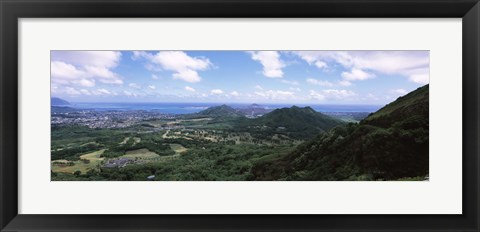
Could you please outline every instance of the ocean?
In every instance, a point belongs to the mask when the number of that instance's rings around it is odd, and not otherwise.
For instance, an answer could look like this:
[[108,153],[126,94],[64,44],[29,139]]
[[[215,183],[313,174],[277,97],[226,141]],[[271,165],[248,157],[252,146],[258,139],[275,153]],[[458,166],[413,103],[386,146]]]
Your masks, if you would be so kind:
[[[227,103],[91,103],[79,102],[77,103],[71,103],[70,107],[80,109],[86,109],[100,111],[109,111],[113,110],[118,111],[125,111],[136,110],[153,111],[171,114],[187,114],[199,112],[213,106],[218,106],[224,104],[228,105],[234,108],[245,108],[250,106],[253,104]],[[270,109],[274,109],[287,107],[291,107],[294,105],[301,107],[309,106],[319,112],[374,112],[381,108],[381,105],[315,105],[293,104],[258,104],[259,107]]]

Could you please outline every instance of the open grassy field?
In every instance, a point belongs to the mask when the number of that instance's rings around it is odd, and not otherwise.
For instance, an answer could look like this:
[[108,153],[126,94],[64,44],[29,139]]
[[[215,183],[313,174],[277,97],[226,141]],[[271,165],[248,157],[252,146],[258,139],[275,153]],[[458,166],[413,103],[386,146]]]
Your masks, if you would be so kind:
[[[58,160],[53,160],[51,163],[51,170],[54,172],[73,173],[76,171],[80,171],[83,173],[85,173],[90,170],[94,169],[98,169],[98,165],[105,159],[99,156],[106,150],[104,149],[101,150],[97,151],[80,156],[81,160],[76,161]],[[74,164],[73,166],[67,165],[68,162],[72,162]],[[54,164],[54,162],[57,163],[64,163],[63,165],[61,164]],[[88,160],[89,162],[87,163],[82,160]]]
[[150,151],[147,149],[139,149],[137,150],[127,151],[125,155],[121,156],[122,157],[136,159],[134,158],[142,159],[146,159],[159,158],[160,156],[154,152]]
[[176,154],[182,153],[187,151],[188,149],[179,144],[170,144],[171,149],[174,151],[175,151]]

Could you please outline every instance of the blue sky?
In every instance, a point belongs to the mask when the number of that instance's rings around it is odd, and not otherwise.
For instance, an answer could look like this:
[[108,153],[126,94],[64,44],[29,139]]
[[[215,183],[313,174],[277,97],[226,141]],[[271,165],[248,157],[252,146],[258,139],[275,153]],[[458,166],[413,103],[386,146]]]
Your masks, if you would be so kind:
[[424,51],[51,51],[51,95],[75,102],[204,102],[227,103],[281,103],[304,104],[385,104],[419,87],[429,83],[429,51]]

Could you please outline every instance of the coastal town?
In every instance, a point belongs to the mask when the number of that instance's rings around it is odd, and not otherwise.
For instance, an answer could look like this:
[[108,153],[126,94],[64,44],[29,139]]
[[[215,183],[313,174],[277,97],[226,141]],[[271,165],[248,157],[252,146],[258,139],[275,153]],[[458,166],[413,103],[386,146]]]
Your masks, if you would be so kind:
[[87,110],[77,109],[62,107],[52,107],[51,120],[51,126],[74,125],[86,126],[90,128],[126,128],[134,125],[142,121],[162,119],[174,119],[176,115],[152,111],[135,110],[133,111],[112,111],[114,110],[105,111]]

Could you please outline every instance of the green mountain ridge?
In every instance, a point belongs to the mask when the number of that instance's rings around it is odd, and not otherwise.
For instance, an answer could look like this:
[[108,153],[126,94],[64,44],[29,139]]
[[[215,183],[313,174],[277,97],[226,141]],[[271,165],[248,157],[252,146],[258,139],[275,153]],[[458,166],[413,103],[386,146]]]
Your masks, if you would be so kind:
[[199,112],[195,115],[198,115],[212,117],[216,118],[221,117],[234,117],[232,118],[240,117],[244,117],[243,115],[239,113],[233,108],[229,106],[224,104],[224,105],[217,106],[211,107],[202,111]]
[[334,128],[328,132],[300,145],[291,153],[265,157],[259,160],[252,168],[252,174],[249,180],[376,180],[421,179],[428,174],[429,150],[429,123],[428,119],[429,97],[429,86],[426,85],[398,99],[372,114],[357,124],[352,123]]
[[271,112],[266,114],[261,117],[253,119],[245,119],[239,122],[237,127],[242,128],[259,128],[267,134],[270,133],[285,133],[287,136],[298,139],[306,139],[328,131],[334,127],[345,123],[342,121],[323,114],[316,111],[310,107],[306,107],[302,108],[294,105],[292,108],[286,108],[276,109]]

